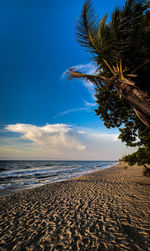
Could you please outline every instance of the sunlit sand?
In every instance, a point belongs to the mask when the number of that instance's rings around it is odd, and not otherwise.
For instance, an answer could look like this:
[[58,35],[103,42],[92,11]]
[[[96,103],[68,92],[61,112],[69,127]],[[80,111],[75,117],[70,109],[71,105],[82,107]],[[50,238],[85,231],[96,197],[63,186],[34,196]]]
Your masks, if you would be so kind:
[[142,176],[142,168],[137,166],[127,168],[126,170],[120,165],[66,181],[43,186],[38,188],[23,191],[0,199],[1,223],[0,246],[2,250],[148,250],[150,244],[149,239],[150,229],[149,220],[150,206],[149,208],[150,188],[150,178]]

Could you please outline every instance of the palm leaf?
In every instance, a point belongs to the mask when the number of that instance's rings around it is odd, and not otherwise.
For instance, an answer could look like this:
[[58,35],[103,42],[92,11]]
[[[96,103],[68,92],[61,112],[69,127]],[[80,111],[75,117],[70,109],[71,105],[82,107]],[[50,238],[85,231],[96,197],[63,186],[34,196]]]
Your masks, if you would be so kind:
[[89,0],[85,2],[81,15],[77,23],[76,28],[76,34],[77,40],[81,45],[82,46],[87,47],[90,52],[94,53],[99,54],[98,39],[97,35],[98,31],[98,27],[99,23],[97,17],[95,17],[92,9],[90,1]]
[[96,85],[97,87],[102,84],[102,80],[100,75],[98,74],[99,75],[94,75],[84,74],[79,71],[76,70],[76,68],[70,68],[67,73],[68,74],[68,78],[69,80],[76,79],[80,79],[84,80],[89,81]]
[[102,32],[104,29],[104,25],[105,27],[106,20],[108,16],[108,14],[106,14],[102,19],[99,26],[98,35],[99,42],[101,47],[103,46],[103,41]]

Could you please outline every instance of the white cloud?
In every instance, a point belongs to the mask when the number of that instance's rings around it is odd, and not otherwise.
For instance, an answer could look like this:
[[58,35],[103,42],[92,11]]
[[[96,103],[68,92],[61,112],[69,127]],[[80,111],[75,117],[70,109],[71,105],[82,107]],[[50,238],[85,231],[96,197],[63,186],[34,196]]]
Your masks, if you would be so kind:
[[[70,109],[68,109],[54,116],[54,118],[56,118],[73,112],[82,111],[89,111],[92,107],[96,106],[96,103],[91,103],[87,101],[84,100],[84,103],[85,107],[76,108]],[[75,68],[76,70],[80,70],[85,74],[95,75],[96,73],[96,66],[94,64],[90,63],[86,64],[82,64],[71,67],[71,68]],[[87,88],[91,95],[93,100],[95,101],[96,100],[95,95],[95,87],[93,83],[89,81],[83,80],[81,80],[85,87]],[[67,70],[62,74],[61,79],[65,78],[67,75],[68,70]]]
[[81,111],[85,111],[90,110],[86,107],[80,107],[82,108],[78,108],[70,109],[66,110],[60,113],[53,117],[55,118],[68,114],[74,112]]
[[[76,68],[78,70],[82,70],[83,73],[90,74],[94,74],[96,72],[96,68],[94,64],[90,63],[86,64],[82,64],[70,67],[71,68]],[[64,72],[63,73],[61,77],[61,79],[65,78],[67,74],[68,70],[68,69]]]
[[87,108],[88,107],[91,108],[89,107],[94,107],[98,104],[95,103],[92,103],[85,100],[84,101],[84,102]]
[[[82,73],[91,75],[95,75],[96,73],[96,67],[93,63],[90,63],[86,64],[82,64],[70,67],[73,68],[75,68],[77,70],[81,70]],[[94,97],[95,91],[95,87],[93,83],[89,81],[82,80],[82,81],[84,85],[89,91],[91,94],[93,99],[95,100],[95,95]],[[68,71],[67,69],[62,75],[61,77],[62,79],[65,78]]]
[[64,149],[75,149],[81,151],[85,149],[85,147],[80,141],[80,135],[82,134],[70,126],[69,125],[61,124],[48,124],[44,126],[37,126],[29,124],[14,124],[12,125],[8,125],[4,128],[12,132],[20,133],[22,134],[21,138],[33,142],[37,147],[41,146],[52,151],[64,151]]
[[118,134],[114,134],[110,133],[112,134],[108,133],[110,134],[105,133],[101,133],[95,132],[97,133],[93,133],[91,134],[93,138],[102,139],[104,140],[105,138],[105,142],[106,141],[111,139],[113,141],[119,141],[118,136],[120,135]]
[[[85,160],[115,160],[119,159],[123,155],[128,154],[135,151],[135,148],[127,148],[121,141],[117,139],[118,135],[117,133],[109,133],[101,132],[98,130],[94,130],[86,128],[81,128],[65,124],[47,124],[44,126],[38,126],[30,124],[16,124],[11,124],[6,126],[5,130],[9,131],[9,136],[8,138],[5,131],[5,136],[1,137],[0,144],[0,159],[46,159]],[[10,132],[12,132],[12,137],[10,137]],[[13,133],[18,133],[18,136]]]

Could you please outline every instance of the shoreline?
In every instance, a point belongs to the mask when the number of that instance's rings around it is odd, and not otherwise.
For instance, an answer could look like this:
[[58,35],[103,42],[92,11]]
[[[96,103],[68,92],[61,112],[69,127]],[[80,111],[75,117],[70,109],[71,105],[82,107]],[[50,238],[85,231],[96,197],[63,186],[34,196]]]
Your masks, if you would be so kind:
[[[27,187],[14,188],[11,190],[12,189],[4,190],[6,189],[0,190],[1,194],[0,193],[0,198],[4,198],[5,196],[9,196],[14,194],[15,193],[22,192],[26,190],[35,189],[39,187],[55,183],[60,182],[71,180],[75,178],[89,174],[95,172],[102,171],[104,169],[110,168],[114,166],[114,164],[109,164],[109,166],[103,167],[103,168],[96,171],[94,170],[88,170],[86,174],[85,172],[83,175],[82,171],[80,175],[77,175],[73,177],[62,179],[61,179],[54,181],[49,181],[49,183],[43,184],[42,183],[31,185]],[[117,166],[119,162],[115,161]],[[93,162],[92,160],[91,162]],[[99,162],[98,160],[97,162]],[[107,162],[109,162],[108,160]]]
[[150,192],[150,178],[142,176],[142,168],[138,166],[129,167],[125,170],[121,162],[118,165],[77,177],[64,181],[53,183],[39,187],[25,190],[0,198],[0,207],[1,213],[0,224],[1,228],[0,241],[0,246],[1,250],[148,250],[150,246],[149,236],[150,232],[150,226],[149,222],[150,212],[149,202]]

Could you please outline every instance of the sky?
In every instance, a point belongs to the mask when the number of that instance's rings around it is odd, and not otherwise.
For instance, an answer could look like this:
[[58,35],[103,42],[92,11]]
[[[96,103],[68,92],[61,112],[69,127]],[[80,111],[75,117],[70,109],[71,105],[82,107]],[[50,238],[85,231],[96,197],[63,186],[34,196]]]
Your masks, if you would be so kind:
[[[95,72],[95,67],[90,59],[91,56],[77,42],[75,36],[75,25],[80,14],[85,1],[81,0],[54,0],[56,1],[48,0],[0,0],[0,32],[1,36],[0,43],[0,145],[0,159],[19,159],[92,160],[117,160],[123,155],[135,151],[135,149],[127,148],[121,141],[117,139],[119,133],[117,129],[107,129],[99,118],[95,114],[96,104],[94,94],[95,92],[93,84],[77,80],[68,81],[65,75],[66,70],[71,67],[76,66],[84,72],[91,73]],[[114,0],[94,0],[93,5],[97,15],[101,18],[107,13],[110,14],[114,7],[122,4],[126,1]]]

